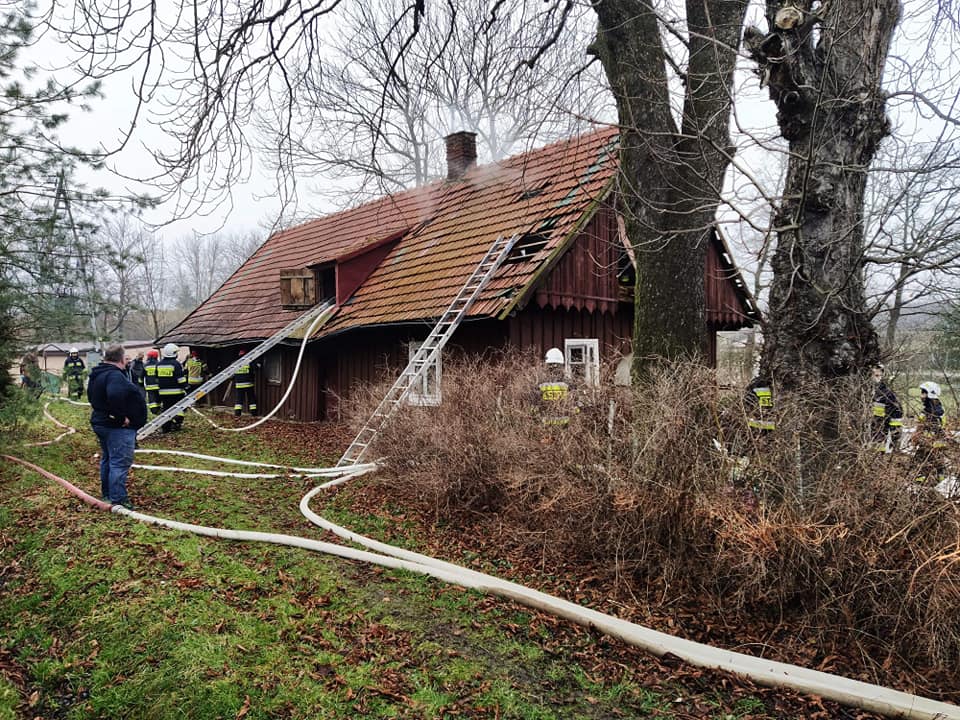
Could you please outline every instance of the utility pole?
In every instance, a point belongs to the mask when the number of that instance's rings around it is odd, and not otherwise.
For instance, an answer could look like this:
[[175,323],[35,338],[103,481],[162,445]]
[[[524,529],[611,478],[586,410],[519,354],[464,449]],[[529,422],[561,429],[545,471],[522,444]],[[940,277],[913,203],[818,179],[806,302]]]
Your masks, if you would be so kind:
[[55,231],[61,202],[66,213],[74,243],[80,277],[85,297],[81,303],[86,306],[89,317],[93,338],[94,346],[98,352],[102,352],[102,340],[98,329],[96,315],[96,306],[93,300],[94,289],[86,267],[86,254],[80,238],[72,212],[69,196],[66,187],[66,180],[65,171],[61,168],[58,177],[53,212],[53,222],[51,226],[51,241]]

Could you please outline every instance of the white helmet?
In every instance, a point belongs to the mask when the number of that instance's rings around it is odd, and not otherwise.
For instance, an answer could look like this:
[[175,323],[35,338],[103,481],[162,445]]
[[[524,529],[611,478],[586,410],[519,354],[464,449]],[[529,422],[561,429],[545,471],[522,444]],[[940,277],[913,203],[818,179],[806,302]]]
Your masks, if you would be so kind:
[[939,398],[940,388],[937,383],[931,381],[927,381],[920,384],[919,387],[921,391],[925,391],[930,398],[935,399]]
[[172,343],[167,343],[162,349],[162,357],[167,358],[175,358],[179,352],[179,348],[176,344]]
[[78,348],[74,347],[71,347],[69,350],[69,354],[78,354],[79,352]]
[[545,358],[545,363],[549,365],[563,365],[565,362],[563,352],[557,348],[552,348],[547,351]]

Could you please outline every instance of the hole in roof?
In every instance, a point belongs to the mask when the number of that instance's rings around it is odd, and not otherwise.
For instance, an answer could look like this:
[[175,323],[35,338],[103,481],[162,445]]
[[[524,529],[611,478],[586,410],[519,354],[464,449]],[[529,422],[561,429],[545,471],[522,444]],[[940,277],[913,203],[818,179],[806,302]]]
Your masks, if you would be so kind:
[[530,232],[518,239],[507,258],[505,259],[504,263],[515,263],[524,262],[531,259],[545,247],[550,236],[541,232]]
[[526,188],[517,195],[515,202],[518,202],[531,199],[540,195],[544,192],[547,187],[551,184],[551,180],[545,180],[540,183]]

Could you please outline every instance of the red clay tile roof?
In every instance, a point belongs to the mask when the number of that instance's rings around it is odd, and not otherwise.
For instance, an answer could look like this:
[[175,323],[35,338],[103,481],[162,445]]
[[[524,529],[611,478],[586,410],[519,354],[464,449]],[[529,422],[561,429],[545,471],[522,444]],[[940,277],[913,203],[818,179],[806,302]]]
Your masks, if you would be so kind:
[[512,157],[499,163],[472,168],[461,181],[439,182],[390,196],[289,229],[271,237],[229,280],[161,340],[213,346],[269,337],[297,317],[301,312],[280,308],[279,271],[332,261],[406,230],[406,234],[331,320],[316,334],[323,335],[355,327],[435,318],[441,315],[498,236],[542,232],[547,238],[545,247],[529,260],[504,264],[471,309],[470,316],[496,316],[509,302],[509,297],[531,281],[542,264],[567,238],[608,189],[615,167],[616,129],[606,129]]

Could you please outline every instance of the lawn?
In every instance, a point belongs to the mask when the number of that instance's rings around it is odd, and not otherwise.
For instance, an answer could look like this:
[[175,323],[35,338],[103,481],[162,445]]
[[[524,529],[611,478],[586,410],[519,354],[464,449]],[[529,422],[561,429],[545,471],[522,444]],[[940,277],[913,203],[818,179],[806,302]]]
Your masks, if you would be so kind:
[[[805,716],[803,709],[784,714],[783,698],[694,669],[679,670],[601,636],[514,605],[405,572],[387,570],[282,546],[214,540],[151,526],[85,506],[58,485],[18,465],[2,462],[3,496],[0,515],[0,718],[394,718],[486,717],[495,718],[763,718]],[[241,479],[141,470],[132,472],[130,496],[143,513],[206,525],[333,539],[302,518],[296,505],[314,482],[301,478]],[[291,465],[331,465],[346,442],[342,427],[269,423],[253,433],[217,432],[191,414],[182,434],[148,439],[144,444]],[[98,496],[96,446],[83,408],[55,402],[50,412],[81,431],[50,447],[25,446],[60,433],[49,423],[40,423],[5,441],[4,452],[30,460]],[[399,513],[379,517],[362,515],[336,501],[324,510],[322,497],[313,508],[360,532],[420,550],[430,546],[429,529]],[[150,455],[137,457],[140,463],[214,467],[206,461]],[[792,698],[787,706],[802,709],[805,701]]]

